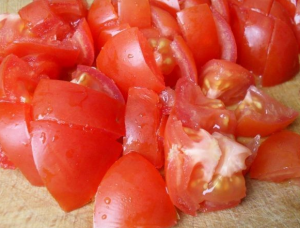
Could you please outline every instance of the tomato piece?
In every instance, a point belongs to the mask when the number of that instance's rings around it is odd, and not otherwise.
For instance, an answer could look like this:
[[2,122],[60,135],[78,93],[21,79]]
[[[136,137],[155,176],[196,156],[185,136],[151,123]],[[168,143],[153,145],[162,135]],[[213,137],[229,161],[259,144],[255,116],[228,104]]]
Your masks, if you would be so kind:
[[127,154],[131,152],[136,152],[144,156],[148,160],[157,168],[161,168],[163,165],[163,149],[159,142],[157,133],[159,128],[161,117],[161,111],[159,103],[159,98],[157,94],[153,91],[149,90],[145,88],[130,88],[128,94],[128,98],[126,108],[125,117],[126,135],[123,140],[123,147],[124,149],[123,154]]
[[213,16],[218,34],[218,38],[220,43],[221,50],[221,54],[220,58],[226,60],[234,62],[236,62],[237,58],[237,47],[234,35],[230,26],[224,18],[218,13],[216,9],[212,8],[211,7],[213,15]]
[[136,153],[130,153],[119,159],[108,171],[104,177],[99,187],[96,198],[94,213],[94,228],[103,227],[121,227],[125,228],[140,227],[171,227],[177,223],[177,217],[176,210],[171,201],[169,196],[166,191],[166,185],[158,171],[154,167],[153,165],[140,155]]
[[32,148],[34,159],[39,173],[46,187],[64,211],[70,211],[85,205],[91,201],[95,194],[102,178],[108,169],[118,158],[122,150],[122,146],[106,132],[99,129],[83,128],[80,126],[61,124],[49,121],[31,121]]
[[110,38],[117,34],[126,29],[129,29],[130,27],[128,23],[124,23],[126,24],[118,24],[109,26],[106,28],[102,29],[97,39],[96,41],[95,39],[97,49],[100,50]]
[[37,38],[27,39],[23,39],[17,40],[10,44],[6,49],[5,53],[6,55],[13,54],[17,55],[19,57],[23,57],[28,55],[37,54],[44,54],[53,57],[57,63],[64,67],[69,67],[74,66],[77,62],[79,54],[79,50],[75,48],[70,40],[66,40],[62,41],[54,40],[46,42]]
[[73,80],[71,81],[74,83],[86,86],[100,92],[104,93],[112,98],[116,99],[118,101],[123,104],[125,104],[125,101],[123,96],[119,89],[113,80],[109,78],[97,69],[87,66],[82,65],[78,65],[76,71],[73,72],[72,75]]
[[261,145],[258,150],[257,155],[251,167],[250,173],[250,177],[256,179],[265,181],[280,182],[290,179],[300,177],[300,135],[296,133],[286,130],[279,132],[274,134],[267,138]]
[[205,97],[200,87],[196,84],[188,80],[184,79],[179,79],[176,85],[176,90],[175,88],[176,96],[175,109],[178,117],[182,122],[184,127],[188,127],[195,130],[202,128],[211,133],[216,131],[228,134],[235,134],[236,123],[236,119],[233,111],[225,109],[225,105],[221,100],[215,99],[210,99]]
[[41,78],[59,79],[61,71],[61,67],[60,66],[55,60],[52,56],[49,56],[45,54],[35,54],[31,55],[28,55],[23,57],[22,59],[29,64],[31,68],[38,77]]
[[94,38],[96,40],[101,30],[105,25],[106,24],[110,22],[117,21],[118,17],[118,16],[111,2],[111,0],[94,0],[88,12],[88,15],[87,20]]
[[198,79],[197,68],[195,61],[193,57],[193,54],[184,40],[181,36],[175,36],[174,39],[170,45],[175,59],[180,69],[181,75],[181,76],[190,80],[197,83]]
[[1,144],[0,147],[0,168],[7,169],[12,169],[12,170],[16,169],[15,165],[11,162],[5,154],[1,147]]
[[[263,75],[268,55],[269,44],[271,43],[272,36],[274,25],[274,21],[269,17],[258,12],[256,12],[246,8],[234,6],[232,16],[232,30],[235,36],[237,47],[238,53],[238,57],[237,62],[241,65],[247,69],[252,71],[257,75]],[[275,69],[278,66],[274,66]]]
[[55,121],[59,123],[73,124],[92,128],[103,129],[114,134],[119,137],[125,135],[124,116],[125,105],[101,92],[96,91],[87,87],[64,81],[52,80],[41,80],[38,85],[34,93],[32,104],[33,106],[33,120],[44,120]]
[[208,60],[216,58],[220,58],[221,54],[221,49],[219,43],[218,35],[212,12],[207,4],[201,4],[188,8],[184,9],[177,13],[177,19],[183,35],[194,56],[198,70],[205,64]]
[[154,6],[151,6],[151,10],[152,22],[157,29],[158,27],[159,33],[160,31],[161,36],[171,39],[173,39],[175,35],[177,35],[181,33],[179,26],[175,18],[168,12],[164,10]]
[[223,101],[225,105],[232,105],[242,100],[245,96],[249,87],[255,84],[254,77],[248,70],[237,64],[229,61],[223,60],[211,60],[203,66],[202,70],[199,75],[199,79],[201,87],[203,92],[208,98],[215,99],[219,99]]
[[57,15],[58,15],[68,22],[73,22],[73,23],[82,18],[87,16],[87,12],[88,4],[86,0],[47,0],[52,11]]
[[137,28],[131,28],[123,31],[113,37],[105,44],[97,58],[96,62],[97,64],[97,68],[106,75],[114,80],[120,89],[125,98],[127,97],[128,88],[136,86],[151,89],[158,93],[164,89],[164,85],[163,76],[157,66],[151,48],[146,39]]
[[76,63],[90,66],[93,64],[95,56],[94,43],[92,35],[88,24],[85,18],[82,18],[78,23],[78,25],[72,37],[73,44],[80,52],[79,51],[79,56]]
[[271,134],[275,132],[283,129],[293,122],[298,116],[298,112],[297,112],[291,108],[285,106],[276,100],[254,86],[250,86],[246,95],[244,99],[238,106],[235,111],[237,118],[237,125],[236,134],[237,136],[254,137],[259,134],[263,137]]
[[57,37],[58,40],[61,40],[65,38],[67,34],[71,31],[71,27],[52,11],[47,1],[40,0],[38,1],[34,1],[26,5],[22,8],[18,12],[21,18],[25,21],[31,32],[35,34],[40,37],[48,39],[54,39]]
[[300,45],[300,0],[297,0],[296,8],[295,17],[294,15],[295,28],[295,32],[298,42],[299,47]]
[[8,55],[2,62],[0,66],[0,99],[8,101],[15,101],[20,102],[27,103],[31,101],[34,90],[38,84],[39,78],[34,73],[30,65],[21,59],[14,55]]
[[[167,186],[171,199],[175,206],[187,214],[195,215],[197,211],[200,207],[199,203],[203,201],[202,193],[204,190],[204,184],[210,182],[213,176],[219,160],[221,156],[221,151],[216,140],[209,133],[204,130],[195,131],[190,129],[184,129],[181,123],[173,113],[169,117],[166,126],[164,139],[165,155],[166,159],[165,164],[165,174]],[[210,153],[205,152],[210,150]]]
[[13,163],[22,173],[31,184],[35,186],[42,186],[43,183],[39,175],[34,162],[30,140],[31,140],[28,128],[31,116],[30,111],[30,105],[21,103],[12,103],[0,102],[0,111],[1,115],[0,122],[0,144],[2,149],[8,157]]
[[245,163],[245,158],[251,154],[250,150],[246,147],[229,138],[218,133],[210,134],[202,129],[196,131],[188,128],[184,128],[173,112],[169,117],[166,127],[165,134],[165,143],[166,163],[165,168],[167,185],[173,202],[179,209],[188,214],[195,215],[197,210],[205,212],[228,208],[237,205],[241,199],[245,197],[245,181],[241,171],[246,168]]
[[150,4],[148,0],[138,0],[140,1],[132,0],[118,0],[118,14],[120,23],[127,23],[132,27],[137,27],[142,28],[151,26],[151,13]]
[[[279,19],[275,19],[274,28],[271,41],[269,45],[268,54],[265,67],[262,78],[262,86],[271,86],[279,84],[284,82],[294,77],[298,73],[299,69],[299,62],[298,57],[299,47],[296,38],[292,29],[285,23]],[[286,55],[282,55],[283,52]]]

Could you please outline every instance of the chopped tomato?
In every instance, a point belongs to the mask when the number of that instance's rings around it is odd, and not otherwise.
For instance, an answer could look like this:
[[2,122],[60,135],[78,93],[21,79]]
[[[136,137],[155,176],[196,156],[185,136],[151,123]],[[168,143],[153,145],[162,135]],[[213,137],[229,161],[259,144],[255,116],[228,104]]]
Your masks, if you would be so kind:
[[184,9],[177,13],[177,19],[183,35],[189,47],[193,53],[198,69],[200,69],[208,60],[220,57],[221,53],[217,31],[213,16],[211,10],[207,4],[202,4]]
[[57,15],[61,16],[63,19],[68,21],[72,23],[76,23],[76,21],[84,17],[86,17],[87,13],[88,4],[86,0],[47,0],[49,3],[51,10]]
[[19,10],[19,14],[22,19],[26,22],[26,24],[32,33],[42,38],[47,39],[55,39],[56,37],[60,40],[64,39],[69,32],[70,32],[71,28],[68,23],[65,22],[51,10],[50,6],[47,1],[43,0],[38,0],[30,3],[25,6]]
[[126,108],[125,117],[126,135],[123,140],[123,154],[127,154],[131,152],[137,152],[142,155],[147,159],[157,168],[161,168],[163,165],[163,149],[158,139],[158,135],[157,133],[160,125],[161,115],[161,111],[159,103],[159,99],[158,95],[154,92],[145,88],[130,88],[129,90],[127,103]]
[[160,31],[161,36],[171,39],[175,37],[173,36],[180,34],[181,32],[178,24],[175,18],[168,12],[164,10],[159,8],[160,7],[151,6],[151,10],[152,22],[157,29],[158,27],[159,33]]
[[35,91],[32,102],[33,108],[33,120],[44,120],[55,121],[59,123],[73,124],[82,126],[83,127],[87,127],[103,129],[118,136],[123,136],[125,131],[124,120],[124,104],[121,103],[105,94],[86,87],[65,81],[51,80],[41,80],[38,85]]
[[285,130],[274,134],[267,138],[261,145],[258,150],[257,155],[251,167],[250,173],[250,177],[256,179],[267,181],[280,182],[290,179],[300,177],[300,135],[296,133],[289,131]]
[[229,4],[227,0],[211,0],[211,4],[212,8],[214,8],[224,19],[229,25],[230,22],[230,15]]
[[123,96],[119,89],[116,85],[113,80],[109,78],[97,69],[87,66],[82,65],[78,65],[76,71],[73,72],[72,75],[73,80],[71,81],[74,83],[86,86],[100,92],[104,93],[112,98],[116,99],[118,101],[123,104],[125,104],[125,101]]
[[43,183],[37,171],[33,157],[31,145],[31,140],[28,127],[31,119],[30,112],[30,105],[21,103],[12,103],[0,102],[0,142],[1,148],[7,156],[13,163],[23,174],[29,182],[33,185],[42,187]]
[[120,144],[105,131],[98,129],[73,125],[61,124],[50,121],[34,121],[30,123],[32,138],[31,142],[35,164],[40,175],[46,187],[59,204],[62,209],[66,211],[70,211],[83,206],[92,200],[96,192],[102,178],[110,166],[117,160],[121,153],[122,148]]
[[159,7],[167,11],[174,16],[176,16],[176,14],[180,9],[180,1],[178,0],[149,0],[151,4]]
[[235,111],[237,118],[237,125],[236,134],[237,136],[254,137],[259,134],[263,137],[271,134],[275,132],[283,129],[293,122],[298,116],[298,112],[290,108],[285,106],[254,86],[250,86],[246,95],[244,99],[238,106]]
[[197,83],[198,79],[197,72],[197,68],[193,55],[192,51],[191,51],[182,37],[178,35],[174,37],[174,39],[170,45],[171,48],[175,59],[180,69],[181,75],[181,76],[190,80]]
[[95,52],[94,47],[94,43],[92,35],[89,27],[87,22],[84,17],[83,20],[82,18],[78,23],[78,25],[72,37],[73,44],[80,52],[79,51],[79,56],[77,62],[77,64],[81,64],[91,66],[94,62]]
[[39,78],[32,69],[28,63],[14,55],[8,55],[2,62],[0,66],[0,100],[12,101],[19,102],[27,103],[31,101],[34,90],[36,88]]
[[[165,169],[167,186],[173,203],[181,210],[188,214],[195,215],[197,210],[207,211],[215,210],[219,207],[224,208],[235,205],[245,196],[245,184],[243,176],[239,174],[245,167],[245,158],[251,154],[249,149],[222,135],[215,133],[212,135],[202,129],[196,131],[188,128],[184,128],[173,112],[169,117],[165,131],[165,152],[166,160]],[[208,207],[205,202],[215,203],[216,205]],[[230,181],[230,177],[232,181],[228,187],[227,183]]]
[[177,222],[177,216],[175,207],[174,207],[166,190],[166,184],[159,173],[152,164],[140,155],[136,153],[130,153],[119,159],[108,171],[104,177],[98,189],[96,197],[94,213],[94,228],[107,227],[121,227],[125,228],[140,227],[173,227]]
[[163,76],[157,66],[151,48],[146,39],[137,28],[130,28],[119,33],[113,37],[105,44],[97,58],[97,68],[115,81],[126,99],[127,99],[128,88],[136,86],[151,89],[158,93],[164,89],[164,85]]
[[23,57],[22,59],[29,64],[32,69],[36,75],[40,78],[42,78],[59,79],[62,70],[60,65],[56,62],[55,58],[46,54],[31,54],[33,55],[28,55]]
[[202,69],[199,76],[202,90],[207,97],[213,99],[219,99],[223,101],[225,105],[231,105],[243,100],[246,94],[249,87],[255,84],[253,75],[249,71],[238,64],[223,60],[211,60],[205,64]]
[[235,134],[236,123],[236,119],[233,111],[225,109],[224,103],[220,100],[216,99],[212,99],[205,97],[200,87],[196,84],[188,80],[184,79],[181,79],[177,82],[175,91],[176,93],[176,97],[175,108],[178,119],[182,121],[183,126],[191,128],[195,130],[202,128],[211,133],[215,131],[224,133],[229,134]]
[[119,19],[120,23],[127,23],[132,27],[137,27],[142,28],[147,27],[151,25],[151,12],[149,0],[138,0],[140,1],[132,0],[118,0],[118,11]]

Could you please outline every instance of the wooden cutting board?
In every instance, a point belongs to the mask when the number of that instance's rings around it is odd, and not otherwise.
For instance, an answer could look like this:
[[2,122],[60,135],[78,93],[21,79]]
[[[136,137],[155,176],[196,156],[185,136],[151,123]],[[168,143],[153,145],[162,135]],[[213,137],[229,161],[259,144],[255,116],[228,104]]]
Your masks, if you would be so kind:
[[[300,227],[300,187],[289,183],[279,184],[256,181],[247,179],[247,196],[239,206],[235,208],[218,212],[201,214],[195,217],[189,216],[180,213],[180,220],[176,227],[181,228],[220,227],[224,228],[231,227],[253,227],[257,228],[270,227],[288,227],[295,228]],[[45,188],[33,187],[24,178],[19,171],[4,170],[0,169],[0,228],[48,228],[52,227],[59,228],[92,228],[93,203],[72,212],[68,213],[63,212],[47,191]],[[266,89],[267,92],[280,101],[300,112],[300,74],[292,80],[279,86]],[[17,12],[20,7],[31,1],[29,0],[0,0],[0,13],[11,12]],[[300,118],[289,129],[300,133]],[[91,4],[92,0],[87,1]]]

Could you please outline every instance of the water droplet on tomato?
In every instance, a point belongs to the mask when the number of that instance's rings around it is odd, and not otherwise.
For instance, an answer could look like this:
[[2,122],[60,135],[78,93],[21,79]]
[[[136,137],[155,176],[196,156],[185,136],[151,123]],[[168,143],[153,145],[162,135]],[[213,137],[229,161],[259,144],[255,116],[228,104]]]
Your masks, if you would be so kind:
[[107,196],[104,200],[104,201],[106,204],[110,204],[111,203],[111,199],[108,197]]
[[106,214],[103,214],[101,218],[104,220],[108,217],[107,216]]
[[135,57],[131,54],[128,54],[127,56],[128,58],[132,58]]
[[47,114],[50,114],[53,110],[53,108],[49,106],[48,108],[47,106]]
[[57,140],[59,138],[57,136],[53,136],[51,141],[53,142]]

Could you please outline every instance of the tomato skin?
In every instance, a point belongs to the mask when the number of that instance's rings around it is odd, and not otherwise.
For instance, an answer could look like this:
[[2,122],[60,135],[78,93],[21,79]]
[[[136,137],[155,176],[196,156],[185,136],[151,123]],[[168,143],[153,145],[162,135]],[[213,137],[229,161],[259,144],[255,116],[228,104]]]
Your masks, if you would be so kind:
[[263,75],[265,66],[267,59],[268,48],[272,38],[272,34],[274,26],[274,21],[270,18],[258,12],[256,12],[246,8],[234,6],[232,16],[232,28],[236,41],[238,53],[238,57],[237,62],[244,67],[257,75]]
[[248,70],[237,64],[229,61],[221,60],[211,60],[203,66],[202,70],[199,75],[199,80],[202,90],[207,97],[213,99],[219,99],[223,101],[225,105],[232,105],[242,100],[245,96],[249,87],[255,84],[254,77]]
[[171,39],[174,38],[175,35],[179,35],[181,32],[176,20],[170,13],[158,7],[152,6],[151,5],[151,10],[152,22],[156,28],[160,31],[161,36]]
[[258,150],[257,155],[251,167],[250,172],[250,177],[256,179],[265,181],[280,182],[290,179],[300,177],[300,135],[290,131],[285,130],[280,132],[279,132],[272,135],[263,142],[262,143]]
[[143,87],[154,90],[155,92],[160,93],[164,88],[163,76],[159,70],[154,59],[153,53],[151,48],[144,36],[139,32],[137,28],[130,28],[119,33],[107,42],[102,49],[96,60],[97,68],[115,81],[126,99],[127,97],[128,89],[135,86],[139,87]]
[[213,14],[213,16],[218,34],[218,38],[220,43],[221,51],[221,57],[219,58],[226,60],[234,62],[236,62],[237,58],[237,47],[234,35],[230,26],[228,23],[216,9],[212,7],[211,9]]
[[124,115],[125,105],[110,97],[105,94],[86,87],[65,81],[51,80],[41,80],[38,85],[35,91],[32,103],[33,107],[33,120],[47,120],[62,123],[79,125],[83,127],[89,127],[93,128],[104,129],[109,132],[118,136],[122,136],[125,134],[124,119]]
[[176,210],[171,201],[169,196],[166,191],[166,185],[158,171],[147,160],[137,153],[130,153],[119,159],[108,171],[105,175],[97,191],[94,213],[94,228],[107,227],[121,227],[125,228],[140,227],[173,227],[177,222],[177,217]]
[[[279,19],[275,19],[274,29],[271,42],[269,46],[267,60],[262,78],[262,86],[273,86],[284,82],[294,77],[298,73],[299,69],[299,62],[298,57],[299,47],[296,38],[292,29],[285,23]],[[285,55],[280,54],[285,52]]]
[[43,183],[38,173],[33,159],[32,150],[30,142],[31,139],[29,133],[28,127],[31,116],[30,115],[31,108],[30,105],[21,103],[12,103],[0,102],[0,111],[1,115],[0,122],[0,142],[2,149],[8,157],[20,170],[26,178],[32,185],[37,186],[42,186]]
[[35,38],[29,39],[23,39],[17,40],[12,43],[7,47],[5,51],[5,55],[14,54],[18,56],[18,57],[22,57],[33,54],[45,54],[50,56],[54,58],[56,62],[57,62],[63,67],[70,67],[74,66],[77,62],[79,54],[80,54],[79,50],[75,49],[72,42],[70,40],[58,41],[59,40],[49,42],[45,42],[39,39]]
[[95,194],[98,186],[107,169],[118,159],[122,150],[122,146],[106,132],[102,130],[89,128],[84,129],[80,126],[70,126],[65,124],[61,124],[50,121],[34,121],[30,123],[32,140],[31,141],[34,159],[36,165],[39,173],[46,187],[59,204],[64,211],[70,211],[85,205],[91,201]]
[[120,103],[125,104],[125,102],[124,98],[119,89],[114,82],[114,81],[109,78],[101,72],[98,70],[92,67],[81,65],[77,65],[77,69],[72,74],[72,78],[73,78],[72,82],[74,82],[78,84],[86,86],[100,92],[104,93],[120,102]]
[[263,137],[267,136],[275,132],[279,131],[283,129],[293,122],[298,116],[298,112],[290,108],[285,106],[254,86],[250,86],[244,100],[239,104],[235,111],[237,118],[237,122],[236,135],[239,136],[250,137],[254,137],[259,134]]
[[154,92],[145,88],[138,88],[134,87],[129,89],[127,102],[125,114],[126,135],[123,140],[123,147],[124,151],[123,154],[127,154],[131,152],[136,152],[144,156],[148,160],[157,168],[161,168],[163,165],[163,149],[159,142],[157,133],[159,128],[161,117],[161,111],[159,103],[159,99],[158,95]]
[[140,1],[132,0],[119,0],[118,3],[118,11],[119,19],[120,23],[127,23],[132,27],[137,27],[142,28],[149,27],[151,24],[151,13],[150,4],[148,0],[138,0]]
[[193,54],[182,37],[178,35],[174,37],[174,39],[170,45],[176,61],[180,69],[181,75],[181,76],[190,80],[196,83],[197,83],[198,79],[197,67],[195,61],[193,57]]
[[193,52],[198,69],[200,69],[208,60],[216,58],[220,58],[221,52],[216,28],[212,13],[208,5],[206,4],[201,4],[188,8],[184,9],[177,13],[177,19],[183,35],[188,45]]

